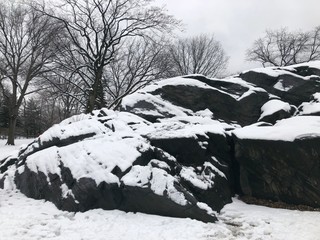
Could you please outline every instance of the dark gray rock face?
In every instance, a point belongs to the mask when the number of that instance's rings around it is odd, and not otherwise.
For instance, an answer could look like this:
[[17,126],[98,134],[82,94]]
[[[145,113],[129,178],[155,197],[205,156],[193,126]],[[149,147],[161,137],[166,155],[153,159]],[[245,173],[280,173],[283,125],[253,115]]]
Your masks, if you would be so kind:
[[[294,204],[301,204],[319,208],[320,204],[320,137],[319,133],[320,121],[320,117],[298,117],[290,119],[282,120],[274,126],[258,127],[251,127],[250,130],[256,133],[245,133],[244,129],[234,131],[235,157],[240,166],[240,183],[243,194],[263,199],[269,199]],[[309,125],[315,125],[314,131],[310,129]]]
[[264,122],[268,122],[269,123],[274,124],[279,120],[291,117],[292,115],[291,113],[284,110],[280,110],[278,111],[277,111],[269,115],[267,115],[261,118],[260,121]]
[[[205,135],[197,135],[196,138],[185,137],[161,138],[153,138],[153,136],[147,136],[149,139],[152,145],[162,149],[174,157],[182,165],[177,170],[183,183],[193,194],[199,200],[208,204],[213,210],[220,211],[225,204],[230,203],[230,197],[234,195],[233,182],[233,176],[230,169],[231,163],[230,147],[227,142],[226,136],[213,133],[208,133]],[[190,175],[197,175],[202,176],[209,182],[219,182],[219,184],[209,185],[205,188],[200,188],[191,181],[190,180]]]
[[[258,69],[245,72],[227,80],[209,79],[198,75],[184,77],[193,80],[204,83],[207,87],[194,83],[187,86],[182,79],[180,85],[176,82],[173,84],[165,83],[153,88],[144,90],[144,94],[153,96],[162,102],[168,102],[183,109],[191,109],[192,112],[185,111],[186,115],[192,115],[196,112],[207,109],[213,113],[212,118],[230,123],[235,123],[245,126],[259,121],[269,123],[273,125],[282,119],[289,119],[296,115],[317,116],[320,110],[319,100],[320,84],[320,74],[319,67],[314,67],[318,63],[281,68]],[[309,176],[308,170],[295,172],[298,166],[304,164],[302,159],[307,159],[312,162],[314,168],[318,165],[317,160],[312,154],[316,154],[314,150],[302,145],[298,147],[295,140],[286,141],[253,137],[246,139],[234,137],[228,143],[229,149],[225,151],[231,156],[226,163],[232,176],[232,190],[244,194],[266,199],[279,200],[291,203],[304,204],[312,206],[319,206],[316,202],[320,191],[318,185],[311,183],[317,181],[316,175]],[[193,152],[197,152],[201,154],[201,150],[195,147],[182,151],[184,139],[171,139],[166,141],[162,140],[151,140],[178,158],[183,159],[185,153],[192,156]],[[148,110],[140,107],[131,101],[131,109],[127,107],[126,100],[122,105],[122,110],[137,113],[148,114]],[[152,114],[154,122],[162,118],[153,113],[162,111],[157,105],[153,105]],[[287,158],[287,151],[291,151],[290,157],[295,157],[296,164],[291,164]],[[272,159],[269,169],[261,164],[268,161],[265,159]],[[270,99],[276,99],[278,103],[266,106]],[[313,136],[314,132],[306,131],[302,133],[307,137]],[[285,187],[292,181],[292,190]],[[138,98],[138,92],[135,99],[144,99],[141,94]],[[296,127],[292,125],[290,129],[293,133]],[[277,182],[276,187],[274,183],[270,185],[271,180]],[[290,149],[296,147],[300,150],[293,151]],[[304,182],[309,182],[308,186],[304,187]],[[299,124],[308,124],[301,120]],[[280,149],[274,152],[278,144]],[[170,116],[177,116],[173,111]],[[281,149],[282,145],[287,146]],[[263,176],[267,176],[265,180]]]
[[77,115],[54,126],[44,133],[30,145],[21,150],[19,154],[0,161],[0,187],[4,188],[14,182],[19,190],[29,197],[51,201],[60,209],[71,211],[84,211],[95,208],[116,209],[177,217],[188,217],[206,222],[216,222],[216,214],[226,204],[231,202],[231,198],[235,193],[294,204],[302,204],[316,207],[320,207],[320,97],[320,63],[282,68],[272,68],[251,70],[227,79],[209,79],[200,75],[194,75],[160,81],[124,98],[118,111],[103,109],[96,111],[91,115]]
[[311,96],[315,93],[320,91],[320,78],[319,69],[309,66],[306,62],[306,65],[293,66],[289,68],[271,68],[266,70],[260,71],[248,71],[240,74],[240,78],[248,82],[252,83],[265,89],[269,93],[275,95],[279,97],[284,101],[296,106],[298,106],[303,102],[309,101]]
[[255,87],[239,79],[231,80],[208,79],[203,76],[188,76],[175,81],[173,85],[169,80],[164,81],[163,84],[150,89],[146,88],[145,92],[139,92],[132,95],[125,99],[121,105],[120,110],[127,111],[138,115],[153,122],[159,119],[177,116],[175,111],[168,111],[168,108],[162,108],[166,105],[165,102],[169,102],[171,106],[182,109],[186,115],[192,115],[196,112],[208,109],[213,113],[213,118],[222,120],[229,123],[234,122],[244,126],[250,124],[255,123],[258,119],[260,115],[260,110],[263,104],[269,100],[269,96],[267,92],[260,88]]
[[263,199],[270,199],[276,201],[281,201],[293,204],[301,204],[319,208],[320,204],[320,151],[319,146],[320,142],[320,138],[298,140],[293,142],[279,141],[254,140],[250,139],[239,139],[235,138],[235,148],[236,158],[240,165],[240,182],[242,191],[246,195],[252,196]]
[[292,117],[295,113],[297,109],[296,107],[289,104],[278,99],[273,99],[265,103],[261,108],[261,115],[259,119],[260,122],[265,122],[269,123],[274,124],[279,120],[288,118]]
[[[70,211],[85,211],[96,208],[100,208],[108,210],[115,209],[177,217],[188,217],[206,222],[212,222],[216,221],[215,211],[219,211],[227,203],[231,202],[232,193],[229,184],[229,167],[223,162],[229,160],[221,158],[217,153],[217,159],[213,157],[218,148],[225,149],[225,156],[228,155],[228,146],[225,141],[226,137],[220,125],[208,118],[209,123],[217,125],[218,130],[214,131],[207,130],[213,137],[209,137],[205,129],[192,130],[196,122],[183,123],[178,121],[154,125],[132,114],[102,110],[96,112],[94,116],[85,115],[68,119],[60,124],[53,127],[43,134],[35,141],[20,152],[13,165],[6,162],[6,168],[1,177],[3,187],[5,182],[12,176],[18,189],[27,196],[36,199],[45,199],[52,202],[60,209]],[[159,139],[172,145],[172,137],[162,133],[162,128],[173,129],[180,133],[180,137],[173,138],[182,153],[183,149],[189,149],[190,155],[170,151],[166,144],[161,144]],[[211,147],[213,139],[220,139]],[[226,188],[222,193],[221,188]]]
[[300,105],[297,110],[297,115],[314,116],[320,116],[320,92],[319,92],[312,95],[310,100],[309,102],[305,102]]

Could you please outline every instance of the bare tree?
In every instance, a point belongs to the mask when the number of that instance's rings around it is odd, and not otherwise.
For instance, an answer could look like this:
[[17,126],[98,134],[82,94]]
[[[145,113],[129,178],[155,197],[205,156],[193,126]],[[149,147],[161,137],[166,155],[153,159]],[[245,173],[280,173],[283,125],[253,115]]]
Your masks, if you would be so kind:
[[7,3],[1,0],[0,5],[0,88],[7,99],[9,103],[9,127],[7,144],[14,145],[14,138],[15,130],[19,109],[26,95],[36,92],[41,86],[32,83],[44,73],[50,70],[52,62],[52,58],[55,54],[55,47],[59,39],[59,33],[62,27],[47,16],[35,11],[27,6],[16,3]]
[[78,89],[72,83],[71,85],[69,81],[65,81],[65,79],[58,76],[56,78],[46,82],[46,90],[37,93],[34,99],[37,99],[38,104],[40,107],[46,122],[46,126],[50,126],[50,123],[53,124],[57,123],[73,115],[83,112],[83,106],[78,100],[75,96],[80,94],[82,97],[82,92],[77,94]]
[[6,96],[10,96],[10,92],[6,92],[5,95],[0,90],[0,138],[4,136],[1,135],[8,135],[6,134],[1,133],[5,131],[2,130],[2,128],[6,130],[8,128],[9,118],[8,102],[8,98],[6,98]]
[[316,27],[313,31],[307,32],[290,32],[285,28],[278,30],[267,30],[265,36],[256,40],[251,48],[247,52],[247,60],[260,62],[264,66],[286,66],[299,63],[320,59],[320,27]]
[[70,71],[75,68],[71,61],[69,64],[62,66],[58,65],[51,71],[45,74],[44,77],[45,80],[43,84],[46,88],[46,93],[40,92],[39,95],[43,96],[51,102],[54,102],[54,106],[59,105],[59,110],[58,114],[60,121],[69,117],[75,114],[78,114],[84,110],[86,106],[86,100],[85,96],[86,92],[86,87],[83,83],[80,77],[76,74],[70,75]]
[[[106,69],[106,71],[103,77],[103,83],[108,100],[108,108],[116,108],[125,96],[132,93],[145,86],[151,82],[162,77],[164,70],[162,65],[164,61],[162,53],[164,52],[166,45],[147,39],[136,39],[122,46],[121,50],[115,55],[115,59]],[[164,43],[167,41],[161,41]]]
[[171,62],[171,72],[169,75],[175,76],[179,75],[198,74],[202,74],[209,77],[214,77],[220,75],[227,68],[228,58],[220,43],[211,35],[201,35],[194,37],[188,38],[184,38],[179,40],[174,44],[170,47],[168,56]]
[[172,16],[166,14],[163,8],[153,7],[150,6],[151,0],[111,0],[107,1],[103,0],[62,0],[63,4],[57,6],[59,10],[57,14],[47,9],[40,9],[40,11],[63,23],[68,33],[72,43],[71,54],[78,61],[77,66],[72,72],[72,74],[78,74],[86,87],[87,99],[88,97],[86,111],[90,112],[95,108],[102,107],[97,100],[101,92],[102,80],[106,66],[113,62],[114,57],[123,41],[128,38],[135,37],[146,37],[152,34],[170,31],[179,24]]

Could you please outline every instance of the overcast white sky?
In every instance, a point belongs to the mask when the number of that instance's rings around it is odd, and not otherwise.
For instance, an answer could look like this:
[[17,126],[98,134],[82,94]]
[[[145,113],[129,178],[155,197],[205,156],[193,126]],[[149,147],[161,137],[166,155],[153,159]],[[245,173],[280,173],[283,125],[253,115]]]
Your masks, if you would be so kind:
[[263,36],[266,29],[278,29],[282,27],[288,27],[290,31],[301,30],[307,31],[311,30],[316,26],[320,25],[320,0],[156,0],[156,4],[162,5],[166,5],[169,13],[182,21],[185,25],[185,32],[181,35],[187,36],[205,33],[214,34],[216,39],[220,41],[230,58],[228,72],[233,73],[261,65],[245,62],[245,52],[259,36]]

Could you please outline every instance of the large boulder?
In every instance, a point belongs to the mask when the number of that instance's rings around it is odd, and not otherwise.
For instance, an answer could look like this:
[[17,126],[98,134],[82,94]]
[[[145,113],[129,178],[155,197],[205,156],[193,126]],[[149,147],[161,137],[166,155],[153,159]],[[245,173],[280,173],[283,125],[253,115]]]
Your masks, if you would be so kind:
[[[21,150],[12,165],[5,161],[5,170],[0,177],[2,187],[14,181],[18,189],[27,196],[37,199],[45,199],[52,202],[60,209],[71,211],[84,211],[95,208],[124,210],[178,217],[188,217],[206,222],[212,222],[216,220],[215,212],[220,210],[225,204],[231,202],[232,192],[229,177],[231,177],[230,170],[227,164],[229,160],[225,129],[232,127],[204,116],[193,117],[182,119],[173,119],[161,123],[153,124],[133,114],[122,112],[115,112],[104,109],[91,115],[81,115],[72,117],[53,127],[38,137],[32,144]],[[219,153],[219,149],[224,149],[225,153]],[[178,152],[173,150],[176,143]],[[190,150],[184,154],[185,149]]]
[[318,93],[313,94],[310,101],[308,102],[303,102],[298,108],[297,115],[307,115],[320,116],[320,92],[316,92]]
[[200,75],[193,75],[162,80],[154,83],[124,98],[117,112],[103,109],[87,115],[83,114],[65,120],[49,129],[18,153],[0,161],[0,187],[7,188],[14,185],[29,197],[49,200],[61,209],[71,211],[84,211],[95,208],[116,209],[179,217],[188,217],[206,222],[216,221],[216,214],[227,203],[231,202],[231,197],[236,193],[262,198],[319,207],[320,197],[319,143],[320,137],[319,103],[320,81],[320,61],[281,68],[275,67],[250,70],[225,79],[210,79]]
[[309,101],[311,96],[315,93],[320,91],[320,61],[316,61],[314,62],[295,65],[288,67],[278,67],[260,68],[251,70],[241,73],[239,77],[247,82],[249,82],[261,87],[271,94],[275,95],[279,97],[284,101],[296,106],[298,106],[303,102]]
[[269,94],[263,89],[248,83],[239,78],[232,78],[223,80],[219,79],[210,79],[198,75],[173,78],[157,82],[123,99],[120,110],[130,112],[138,115],[155,123],[159,119],[173,117],[196,115],[198,111],[210,110],[213,114],[213,119],[220,120],[230,123],[236,123],[242,125],[247,125],[256,122],[260,115],[260,110],[263,104],[269,100]]
[[233,194],[233,176],[231,168],[231,152],[226,133],[226,129],[232,128],[230,125],[221,123],[208,118],[198,117],[190,117],[184,118],[178,117],[165,120],[158,123],[154,123],[151,127],[143,129],[140,133],[149,140],[152,145],[165,151],[175,158],[181,165],[179,172],[179,177],[182,183],[190,189],[196,198],[208,204],[214,210],[219,211],[225,204],[230,202],[230,198]]
[[273,126],[250,126],[232,131],[235,145],[235,157],[240,166],[240,183],[243,194],[263,199],[268,199],[277,201],[281,201],[292,204],[301,204],[319,208],[320,202],[320,117],[316,116],[301,116],[282,120],[278,122]]
[[261,108],[261,115],[258,121],[266,122],[274,124],[279,120],[293,116],[296,110],[296,108],[292,106],[288,103],[282,101],[278,99],[273,99],[265,103]]

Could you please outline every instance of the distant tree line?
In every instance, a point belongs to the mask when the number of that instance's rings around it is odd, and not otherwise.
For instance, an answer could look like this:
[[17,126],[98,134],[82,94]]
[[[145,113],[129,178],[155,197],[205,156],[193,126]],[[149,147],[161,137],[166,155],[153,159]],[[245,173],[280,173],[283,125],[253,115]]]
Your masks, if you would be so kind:
[[[60,0],[59,2],[46,0],[41,3],[34,1],[25,2],[0,0],[0,136],[5,133],[8,137],[7,144],[13,144],[16,132],[28,137],[35,137],[54,124],[77,113],[84,112],[89,113],[102,107],[116,109],[126,95],[132,93],[158,79],[190,74],[202,74],[212,78],[222,76],[225,72],[229,59],[220,42],[211,34],[179,38],[173,33],[181,28],[181,23],[172,16],[167,14],[164,8],[152,6],[152,0]],[[280,66],[320,59],[319,40],[320,27],[308,32],[290,32],[286,29],[268,30],[265,36],[256,40],[247,53],[247,60],[261,62],[263,66]]]
[[89,113],[100,107],[117,108],[123,97],[158,79],[189,74],[203,74],[212,77],[219,76],[227,66],[228,58],[220,43],[210,35],[204,35],[176,40],[172,32],[180,28],[181,23],[172,16],[167,14],[164,8],[152,6],[152,0],[62,0],[57,3],[51,1],[22,3],[0,0],[0,129],[7,129],[8,139],[6,144],[13,144],[16,131],[30,137],[36,136],[52,125],[76,113],[85,112]]
[[264,36],[256,40],[251,48],[247,52],[247,60],[260,62],[264,66],[286,66],[320,59],[320,25],[311,31],[306,31],[290,32],[287,28],[283,28],[276,30],[267,30]]

